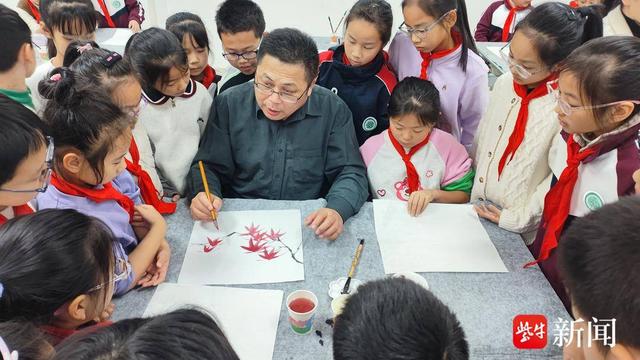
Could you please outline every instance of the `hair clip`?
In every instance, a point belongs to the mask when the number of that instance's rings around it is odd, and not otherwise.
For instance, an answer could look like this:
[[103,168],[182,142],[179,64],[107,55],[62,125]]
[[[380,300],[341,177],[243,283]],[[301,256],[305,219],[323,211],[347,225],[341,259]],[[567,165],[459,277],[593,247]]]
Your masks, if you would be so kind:
[[571,21],[577,21],[578,19],[578,17],[576,13],[573,9],[570,9],[569,13],[567,15],[568,20]]
[[60,81],[62,79],[62,75],[59,73],[52,75],[50,78],[51,81],[56,82]]
[[106,56],[102,59],[101,58],[101,63],[105,66],[109,68],[122,59],[121,55],[115,52],[112,52],[112,53]]
[[4,291],[4,287],[2,283],[0,283],[0,297],[1,299]]
[[88,50],[92,50],[93,49],[93,45],[92,47],[91,43],[87,43],[83,45],[78,47],[77,49],[78,53],[82,54],[83,53]]
[[0,354],[2,355],[2,359],[5,360],[18,360],[19,356],[18,351],[14,350],[15,351],[10,351],[5,341],[0,336]]

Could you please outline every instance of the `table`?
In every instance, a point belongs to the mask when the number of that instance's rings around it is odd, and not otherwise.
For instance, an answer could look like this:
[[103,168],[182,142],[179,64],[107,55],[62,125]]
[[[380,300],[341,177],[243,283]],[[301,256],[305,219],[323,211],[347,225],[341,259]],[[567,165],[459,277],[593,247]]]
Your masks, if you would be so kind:
[[[471,359],[493,360],[518,359],[561,359],[561,349],[552,345],[552,337],[544,350],[517,350],[512,343],[512,318],[518,314],[544,314],[551,325],[552,320],[559,318],[572,320],[537,266],[524,270],[522,265],[530,261],[532,257],[520,237],[483,220],[483,224],[508,269],[509,273],[424,273],[431,290],[456,313],[466,333],[471,351]],[[324,345],[320,345],[318,336],[313,332],[306,336],[295,335],[289,328],[286,306],[283,302],[273,359],[332,359],[331,327],[324,322],[331,317],[330,300],[327,292],[329,282],[347,274],[359,238],[365,238],[366,242],[356,276],[360,280],[371,280],[385,276],[373,222],[373,205],[369,202],[364,205],[360,212],[345,223],[345,231],[337,241],[318,240],[310,229],[303,228],[305,267],[305,281],[273,284],[243,285],[237,287],[284,290],[284,298],[291,292],[298,289],[309,289],[318,296],[319,302],[314,328],[322,332]],[[173,250],[167,281],[176,283],[183,260],[193,224],[185,203],[181,201],[175,214],[167,217],[169,227],[167,238]],[[226,199],[224,210],[300,209],[303,217],[326,204],[325,200],[292,201],[248,200]],[[115,320],[141,316],[155,289],[132,290],[116,301]]]

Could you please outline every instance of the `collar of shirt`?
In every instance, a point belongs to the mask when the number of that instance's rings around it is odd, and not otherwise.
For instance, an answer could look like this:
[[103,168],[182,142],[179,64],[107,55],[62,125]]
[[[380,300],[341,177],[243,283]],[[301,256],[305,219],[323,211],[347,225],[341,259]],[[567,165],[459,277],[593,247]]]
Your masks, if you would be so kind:
[[[154,105],[161,105],[165,103],[169,100],[173,98],[162,93],[156,90],[155,88],[151,87],[152,88],[147,88],[143,90],[143,95],[148,102]],[[194,80],[190,79],[190,80],[184,93],[180,97],[184,98],[188,98],[192,96],[196,93],[197,86],[195,85]]]
[[[312,116],[322,116],[322,109],[319,102],[317,102],[313,92],[312,94],[306,101],[304,105],[297,110],[286,119],[281,121],[287,123],[287,124],[299,121],[305,119],[307,115]],[[255,86],[253,86],[253,101],[255,105],[256,117],[271,120],[267,118],[257,102],[255,95]]]

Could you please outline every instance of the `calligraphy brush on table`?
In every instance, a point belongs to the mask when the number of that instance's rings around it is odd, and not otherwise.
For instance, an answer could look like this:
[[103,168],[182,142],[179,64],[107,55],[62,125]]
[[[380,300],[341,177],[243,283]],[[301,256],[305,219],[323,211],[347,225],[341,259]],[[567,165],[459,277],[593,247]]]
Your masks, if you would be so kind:
[[359,260],[363,247],[364,243],[364,239],[360,239],[360,241],[358,247],[357,247],[355,255],[352,261],[351,267],[349,272],[347,280],[341,293],[342,294],[348,294],[349,292],[349,288],[351,280],[354,274],[356,268],[359,262]]
[[[211,194],[209,188],[203,163],[202,161],[198,161],[203,184],[205,189],[206,195],[210,203],[213,205]],[[217,213],[214,207],[211,211],[211,216],[213,220],[215,226],[218,231],[219,229],[217,218]]]

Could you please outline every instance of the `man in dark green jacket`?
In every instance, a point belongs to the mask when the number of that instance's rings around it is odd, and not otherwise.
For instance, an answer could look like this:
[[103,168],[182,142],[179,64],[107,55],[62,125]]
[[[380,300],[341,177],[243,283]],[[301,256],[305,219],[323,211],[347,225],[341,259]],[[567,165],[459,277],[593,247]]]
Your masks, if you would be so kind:
[[[328,239],[336,239],[343,230],[343,222],[359,211],[368,196],[366,169],[359,151],[350,111],[345,103],[330,91],[315,85],[318,72],[318,54],[316,45],[310,37],[294,29],[276,29],[263,39],[259,52],[255,81],[236,86],[217,97],[198,151],[187,179],[189,199],[192,199],[191,214],[195,220],[211,220],[210,212],[213,207],[220,211],[223,197],[305,200],[325,197],[328,205],[305,218],[305,224],[312,227],[318,236]],[[204,191],[198,165],[201,159],[204,164],[214,203],[209,202]]]

